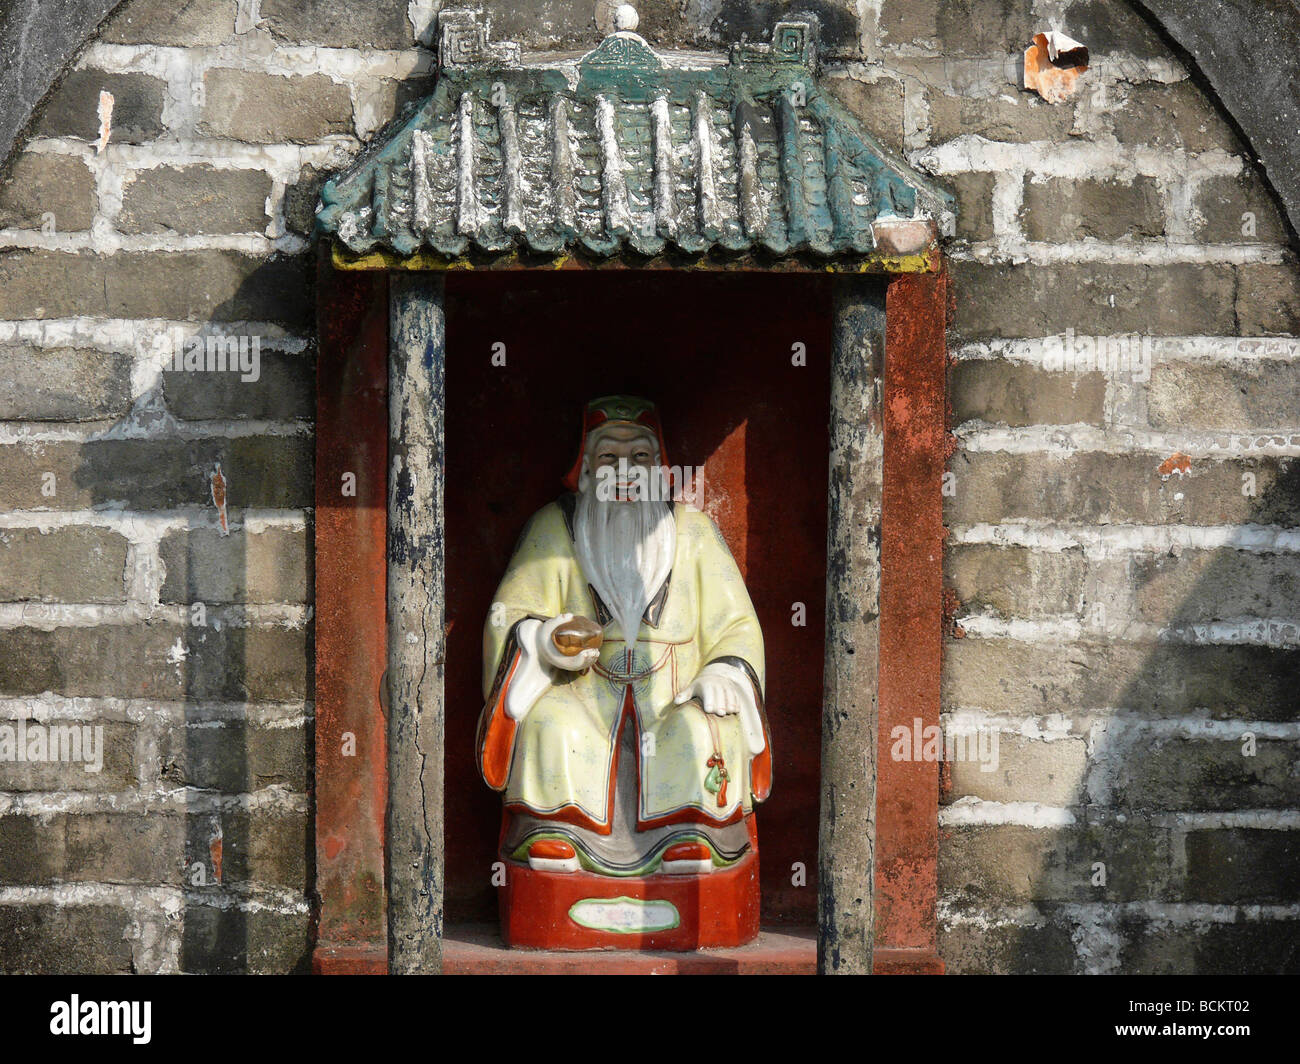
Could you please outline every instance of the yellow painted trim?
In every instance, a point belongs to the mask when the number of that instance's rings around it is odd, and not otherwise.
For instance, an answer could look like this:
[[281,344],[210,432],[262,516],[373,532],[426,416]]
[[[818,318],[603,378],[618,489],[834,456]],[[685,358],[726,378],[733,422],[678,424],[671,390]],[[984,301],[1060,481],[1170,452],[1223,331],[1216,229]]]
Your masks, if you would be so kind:
[[[487,263],[477,264],[465,257],[448,259],[426,250],[404,257],[385,249],[357,256],[347,252],[336,242],[331,242],[331,261],[336,269],[358,271],[392,270],[449,272],[462,271],[601,269],[636,268],[616,259],[600,262],[588,262],[568,252],[550,258],[525,263],[516,252]],[[653,260],[643,268],[651,270],[676,270],[702,272],[772,272],[848,274],[903,274],[937,272],[940,268],[940,256],[936,246],[921,252],[903,256],[871,255],[859,259],[832,261],[819,265],[805,265],[791,259],[781,260],[784,264],[765,267],[748,260],[731,263],[699,259],[676,267],[663,264],[662,260]]]

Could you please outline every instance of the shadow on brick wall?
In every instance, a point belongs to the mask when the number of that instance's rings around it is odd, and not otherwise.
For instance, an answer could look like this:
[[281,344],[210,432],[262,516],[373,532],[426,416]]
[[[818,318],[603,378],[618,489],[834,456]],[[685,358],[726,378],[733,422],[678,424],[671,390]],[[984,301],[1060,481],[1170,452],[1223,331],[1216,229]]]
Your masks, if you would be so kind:
[[[136,862],[139,882],[180,888],[181,911],[163,925],[182,972],[305,972],[309,965],[314,848],[311,806],[312,727],[311,538],[314,450],[309,427],[314,408],[314,347],[285,342],[284,332],[303,334],[293,321],[264,327],[239,320],[244,307],[272,305],[262,287],[284,287],[283,261],[250,271],[237,296],[215,310],[209,323],[186,327],[202,341],[203,368],[183,359],[160,374],[159,383],[108,436],[81,446],[73,480],[87,505],[161,519],[157,573],[149,585],[160,604],[137,623],[124,626],[98,663],[115,694],[180,706],[157,726],[157,808],[123,825],[124,843],[153,851]],[[151,437],[128,438],[143,425],[160,433]]]
[[[1127,573],[1140,622],[1175,631],[1179,641],[1148,643],[1080,640],[1052,651],[1036,645],[1004,662],[1006,673],[997,682],[1017,711],[1071,718],[1071,737],[1050,742],[1027,741],[1010,773],[1021,773],[1019,798],[1064,787],[1069,791],[1045,805],[1068,806],[1072,823],[1043,826],[948,826],[941,833],[941,891],[955,922],[942,934],[941,950],[954,972],[1300,973],[1300,838],[1294,829],[1300,798],[1296,729],[1300,716],[1300,659],[1294,622],[1300,605],[1300,572],[1294,555],[1224,548],[1135,555]],[[1300,528],[1300,460],[1258,457],[1221,463],[1194,461],[1187,477],[1171,476],[1158,490],[1186,494],[1189,512],[1208,524],[1242,524],[1275,530]],[[1253,473],[1262,489],[1254,500],[1237,493],[1238,474]],[[977,784],[946,791],[945,802],[981,792]],[[1084,613],[1115,606],[1099,595],[1083,603]],[[1098,711],[1082,728],[1076,706]]]

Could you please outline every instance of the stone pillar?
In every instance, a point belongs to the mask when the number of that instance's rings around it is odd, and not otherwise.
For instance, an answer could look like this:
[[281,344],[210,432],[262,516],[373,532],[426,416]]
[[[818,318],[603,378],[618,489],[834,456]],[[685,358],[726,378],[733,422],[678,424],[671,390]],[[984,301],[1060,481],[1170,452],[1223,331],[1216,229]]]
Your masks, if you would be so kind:
[[883,284],[872,278],[844,277],[836,280],[833,332],[828,507],[826,650],[822,725],[818,967],[821,974],[871,974],[873,961],[878,629],[880,570],[880,534],[883,443],[880,404],[885,325]]
[[444,494],[444,375],[446,339],[443,278],[438,274],[393,275],[390,285],[387,584],[389,781],[388,785],[387,860],[389,969],[392,974],[436,973],[441,969],[444,898],[443,828],[445,607],[443,498]]

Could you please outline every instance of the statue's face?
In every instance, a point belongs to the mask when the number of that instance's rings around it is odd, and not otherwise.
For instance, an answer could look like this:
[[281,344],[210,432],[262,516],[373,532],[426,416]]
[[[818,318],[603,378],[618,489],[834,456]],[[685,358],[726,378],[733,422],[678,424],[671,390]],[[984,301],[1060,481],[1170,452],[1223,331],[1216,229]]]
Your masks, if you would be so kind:
[[645,483],[645,474],[624,477],[619,471],[633,471],[638,468],[648,470],[655,465],[657,458],[657,443],[644,430],[631,426],[612,426],[598,434],[590,453],[589,466],[592,477],[601,478],[601,469],[611,469],[604,477],[616,476],[614,498],[620,501],[630,500],[636,483]]

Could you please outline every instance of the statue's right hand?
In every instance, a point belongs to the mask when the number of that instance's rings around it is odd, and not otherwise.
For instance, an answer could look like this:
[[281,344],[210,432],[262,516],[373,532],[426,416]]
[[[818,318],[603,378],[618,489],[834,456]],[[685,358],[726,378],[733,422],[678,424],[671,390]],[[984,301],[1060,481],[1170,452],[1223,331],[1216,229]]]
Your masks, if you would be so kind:
[[556,630],[573,620],[574,614],[565,613],[544,622],[539,640],[541,652],[550,665],[566,671],[583,672],[599,659],[600,649],[587,649],[571,655],[564,654],[555,643],[554,635]]

